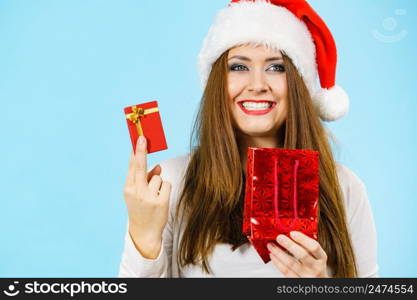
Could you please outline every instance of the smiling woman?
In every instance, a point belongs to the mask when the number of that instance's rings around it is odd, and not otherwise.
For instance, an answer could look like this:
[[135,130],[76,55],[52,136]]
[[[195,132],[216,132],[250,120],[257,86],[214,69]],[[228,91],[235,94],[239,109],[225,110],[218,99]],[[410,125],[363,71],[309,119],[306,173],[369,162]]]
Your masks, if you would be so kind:
[[[329,142],[330,135],[320,120],[337,120],[347,112],[348,98],[341,88],[335,85],[336,49],[331,35],[324,23],[304,0],[276,0],[272,1],[236,1],[220,12],[205,41],[199,56],[199,64],[204,91],[194,128],[193,139],[197,144],[190,154],[164,161],[146,174],[146,144],[137,145],[139,150],[132,158],[125,193],[129,214],[129,223],[119,275],[133,277],[283,277],[366,277],[377,276],[378,266],[376,259],[376,232],[364,184],[352,171],[334,161]],[[318,242],[297,231],[291,232],[290,237],[279,235],[276,240],[287,252],[269,244],[271,262],[264,265],[242,231],[243,196],[245,187],[247,147],[295,149],[311,149],[319,152],[320,183]],[[314,87],[319,76],[321,89]]]

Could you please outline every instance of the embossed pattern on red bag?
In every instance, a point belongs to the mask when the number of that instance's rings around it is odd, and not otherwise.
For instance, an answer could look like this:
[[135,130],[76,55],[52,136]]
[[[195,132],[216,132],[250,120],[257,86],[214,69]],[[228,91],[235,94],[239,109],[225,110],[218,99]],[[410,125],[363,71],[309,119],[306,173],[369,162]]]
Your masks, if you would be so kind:
[[312,238],[317,240],[318,222],[319,176],[319,155],[318,151],[266,148],[255,148],[249,147],[248,152],[243,222],[242,230],[266,264],[270,259],[266,245],[270,242],[277,244],[275,240],[279,234],[289,235],[292,230],[300,231]]

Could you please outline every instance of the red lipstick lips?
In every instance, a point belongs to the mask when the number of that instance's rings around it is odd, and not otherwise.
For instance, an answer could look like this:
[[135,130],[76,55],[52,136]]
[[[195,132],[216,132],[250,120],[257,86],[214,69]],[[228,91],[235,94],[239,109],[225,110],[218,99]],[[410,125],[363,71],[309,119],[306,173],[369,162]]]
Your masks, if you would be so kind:
[[[248,100],[237,101],[239,102],[237,103],[244,113],[250,115],[264,115],[268,113],[274,109],[277,104],[275,101],[265,100],[252,100],[248,99]],[[243,105],[244,102],[264,103],[267,102],[272,104],[272,106],[270,108],[262,110],[250,110],[246,109]]]

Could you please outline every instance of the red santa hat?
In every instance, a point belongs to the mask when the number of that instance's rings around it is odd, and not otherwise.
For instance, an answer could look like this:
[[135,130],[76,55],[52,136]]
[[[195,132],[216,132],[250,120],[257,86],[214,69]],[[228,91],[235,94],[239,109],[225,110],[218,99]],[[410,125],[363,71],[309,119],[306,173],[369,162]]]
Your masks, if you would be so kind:
[[[198,57],[198,66],[203,87],[205,86],[213,64],[225,51],[236,46],[250,43],[258,45],[263,45],[282,52],[290,58],[301,75],[319,112],[321,119],[325,121],[334,121],[344,116],[349,111],[349,97],[341,87],[335,84],[337,57],[337,50],[332,34],[322,19],[305,0],[232,0],[228,6],[218,12],[215,22],[210,28]],[[316,84],[319,78],[321,88]]]

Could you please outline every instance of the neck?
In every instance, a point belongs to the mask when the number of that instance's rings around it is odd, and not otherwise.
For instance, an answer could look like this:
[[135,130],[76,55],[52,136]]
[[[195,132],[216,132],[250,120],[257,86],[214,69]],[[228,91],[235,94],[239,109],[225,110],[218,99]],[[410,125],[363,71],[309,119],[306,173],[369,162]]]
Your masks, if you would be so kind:
[[241,135],[239,139],[239,148],[240,156],[242,164],[243,171],[246,177],[247,152],[247,148],[249,147],[264,148],[281,148],[283,147],[283,143],[279,143],[279,140],[283,140],[284,139],[279,139],[277,136],[273,136],[255,137],[245,135]]

